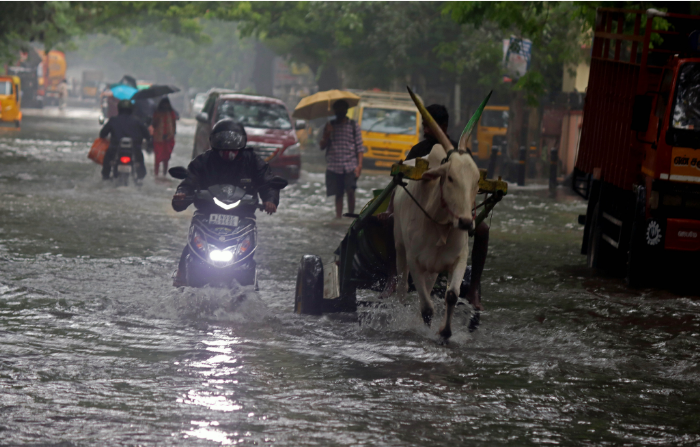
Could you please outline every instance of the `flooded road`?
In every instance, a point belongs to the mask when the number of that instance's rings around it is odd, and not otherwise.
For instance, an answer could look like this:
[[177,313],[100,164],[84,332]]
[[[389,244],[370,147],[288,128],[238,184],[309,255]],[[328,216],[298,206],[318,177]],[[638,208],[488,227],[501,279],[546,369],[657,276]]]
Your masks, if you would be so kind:
[[[575,218],[585,212],[585,203],[562,192],[552,200],[542,188],[512,189],[493,215],[490,250],[483,281],[484,311],[477,332],[467,333],[464,315],[456,319],[453,339],[447,347],[436,343],[435,331],[423,327],[415,306],[390,305],[391,313],[368,317],[362,326],[353,316],[300,317],[292,312],[297,263],[302,254],[311,253],[330,259],[348,224],[333,223],[333,201],[326,199],[321,151],[306,149],[302,178],[283,191],[279,211],[275,216],[258,215],[260,290],[173,289],[170,278],[185,242],[191,211],[175,214],[169,203],[177,183],[173,180],[153,181],[151,157],[147,157],[149,173],[141,189],[103,186],[97,166],[85,156],[99,129],[96,119],[27,116],[21,131],[0,128],[0,430],[0,445],[216,445],[247,444],[348,446],[499,445],[698,445],[700,441],[700,299],[654,290],[628,291],[621,280],[591,275],[579,253],[582,231]],[[187,164],[192,149],[194,124],[180,124],[172,166]],[[388,177],[364,175],[359,183],[359,204],[366,202],[373,188],[385,186]]]

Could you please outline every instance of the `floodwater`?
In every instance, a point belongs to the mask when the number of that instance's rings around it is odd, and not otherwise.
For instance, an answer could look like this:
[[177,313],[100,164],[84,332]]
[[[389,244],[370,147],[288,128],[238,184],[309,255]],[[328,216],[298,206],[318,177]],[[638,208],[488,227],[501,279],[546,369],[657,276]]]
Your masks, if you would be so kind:
[[[468,313],[461,308],[449,346],[439,345],[434,329],[423,327],[412,296],[408,308],[390,301],[387,310],[366,310],[366,315],[300,316],[292,312],[297,263],[302,254],[311,253],[330,259],[348,223],[333,223],[333,202],[325,198],[321,151],[307,149],[302,178],[283,191],[280,209],[276,216],[259,215],[260,290],[173,289],[170,278],[184,242],[191,212],[176,213],[169,207],[175,180],[154,181],[150,171],[142,189],[102,186],[97,166],[85,157],[99,127],[93,116],[26,116],[22,131],[0,130],[0,445],[219,445],[244,444],[349,446],[496,445],[698,445],[700,441],[700,299],[654,290],[629,291],[620,279],[595,276],[585,268],[579,249],[582,232],[575,218],[586,210],[584,203],[562,191],[552,200],[542,188],[513,188],[493,215],[490,250],[483,282],[484,311],[477,331],[467,332]],[[181,123],[172,165],[186,164],[191,153],[193,124]],[[365,175],[360,182],[360,203],[388,181],[386,177]]]

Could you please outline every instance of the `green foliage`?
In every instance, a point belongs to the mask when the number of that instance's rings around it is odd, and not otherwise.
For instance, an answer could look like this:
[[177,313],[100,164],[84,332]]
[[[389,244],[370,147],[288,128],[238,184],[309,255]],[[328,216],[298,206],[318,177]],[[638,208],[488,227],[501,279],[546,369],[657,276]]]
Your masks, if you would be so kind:
[[589,27],[590,11],[571,2],[552,2],[540,1],[518,2],[498,1],[494,2],[459,2],[449,3],[445,8],[445,13],[458,23],[470,24],[481,29],[488,29],[494,25],[507,35],[513,35],[531,40],[533,44],[530,71],[518,80],[513,89],[523,91],[527,100],[530,105],[537,105],[542,95],[560,90],[564,65],[578,63],[582,57],[581,45],[585,43],[590,44],[586,39]]
[[48,2],[32,1],[30,2],[4,2],[0,19],[0,62],[12,62],[16,59],[18,50],[28,42],[42,43],[46,49],[50,49],[61,43],[66,43],[76,36],[99,33],[113,36],[127,43],[132,35],[132,29],[146,26],[153,27],[163,32],[177,35],[198,42],[201,37],[201,28],[196,19],[207,13],[208,3],[186,2],[94,2],[88,1],[66,2]]

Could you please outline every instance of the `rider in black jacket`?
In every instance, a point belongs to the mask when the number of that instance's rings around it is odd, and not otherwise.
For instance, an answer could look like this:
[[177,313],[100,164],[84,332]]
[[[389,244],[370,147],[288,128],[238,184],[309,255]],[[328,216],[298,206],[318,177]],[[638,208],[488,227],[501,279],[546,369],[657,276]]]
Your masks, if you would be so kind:
[[247,137],[243,126],[230,119],[225,119],[218,122],[213,126],[210,136],[210,143],[212,150],[199,155],[189,163],[187,177],[178,187],[172,201],[174,211],[182,211],[194,202],[194,193],[196,189],[205,189],[212,185],[221,184],[228,184],[243,188],[251,192],[258,192],[268,214],[274,214],[279,203],[279,191],[267,185],[273,176],[269,165],[250,149],[246,147]]
[[[189,163],[187,176],[178,187],[172,201],[173,210],[180,212],[184,210],[195,201],[195,190],[200,189],[205,189],[212,185],[227,184],[243,188],[252,193],[258,192],[263,203],[265,211],[269,214],[275,213],[279,202],[279,190],[273,188],[268,185],[273,176],[269,165],[250,149],[246,147],[247,137],[243,126],[230,119],[225,119],[216,123],[213,127],[209,138],[212,150],[206,152],[198,156]],[[184,275],[184,262],[189,249],[185,246],[174,282],[175,286],[185,285]],[[248,209],[241,209],[237,214],[244,216],[253,216],[255,207]]]
[[146,176],[146,169],[144,163],[143,154],[141,150],[142,140],[149,140],[152,130],[132,116],[133,106],[130,100],[121,100],[118,104],[118,115],[111,117],[101,130],[99,135],[101,139],[110,136],[110,145],[104,156],[102,172],[102,178],[107,181],[110,177],[111,163],[117,153],[122,138],[127,137],[132,139],[134,149],[135,159],[137,163],[137,175],[140,179]]

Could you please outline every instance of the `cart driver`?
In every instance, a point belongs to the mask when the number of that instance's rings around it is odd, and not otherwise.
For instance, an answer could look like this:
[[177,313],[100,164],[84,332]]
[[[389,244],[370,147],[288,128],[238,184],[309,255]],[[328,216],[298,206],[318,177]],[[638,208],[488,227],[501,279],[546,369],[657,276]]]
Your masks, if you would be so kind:
[[[489,226],[484,221],[475,228],[474,241],[472,250],[471,275],[470,287],[465,298],[478,310],[483,310],[480,293],[480,282],[484,267],[488,250]],[[412,147],[405,160],[421,157],[427,157],[435,144],[440,144],[427,125],[423,121],[424,140]],[[446,136],[449,123],[449,115],[447,109],[442,105],[434,104],[425,108],[435,120]],[[392,250],[389,263],[389,275],[385,288],[379,297],[386,298],[395,292],[396,286],[396,267],[395,254]],[[393,237],[393,194],[387,210],[376,217],[388,227],[388,234],[391,240],[390,246],[394,246]],[[458,144],[448,136],[454,147]]]

